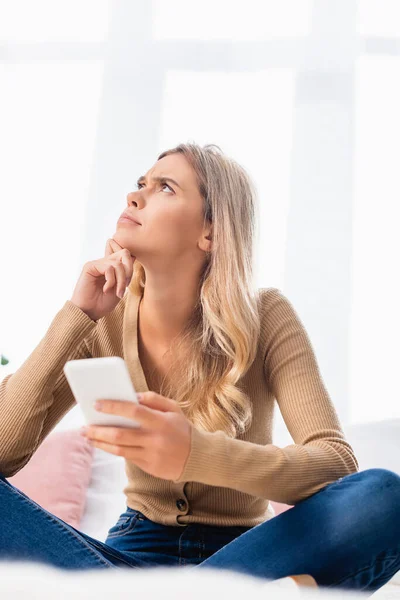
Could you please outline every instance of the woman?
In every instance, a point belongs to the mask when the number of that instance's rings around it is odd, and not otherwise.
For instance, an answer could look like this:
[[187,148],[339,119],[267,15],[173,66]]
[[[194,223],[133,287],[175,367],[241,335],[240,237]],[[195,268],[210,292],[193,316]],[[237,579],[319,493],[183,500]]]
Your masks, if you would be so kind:
[[[289,300],[277,288],[253,289],[253,258],[255,223],[255,191],[245,171],[213,145],[182,144],[161,154],[150,171],[138,180],[137,189],[128,194],[125,214],[107,245],[104,258],[86,263],[71,298],[57,314],[41,342],[16,373],[4,378],[0,388],[1,445],[0,460],[0,503],[2,519],[0,530],[0,556],[4,558],[38,560],[68,569],[112,567],[140,568],[175,565],[233,570],[268,579],[301,574],[311,575],[319,586],[351,588],[373,593],[400,569],[400,476],[383,468],[359,472],[357,458],[345,438],[335,409],[323,382],[309,337]],[[140,405],[105,398],[103,410],[140,421],[140,429],[90,426],[86,434],[94,446],[125,458],[127,507],[103,543],[75,529],[37,505],[6,479],[23,467],[55,425],[76,404],[62,370],[66,360],[112,355],[124,357],[136,390],[144,394]],[[294,442],[283,449],[273,445],[271,437],[275,398]],[[290,504],[293,508],[275,517],[269,500]]]

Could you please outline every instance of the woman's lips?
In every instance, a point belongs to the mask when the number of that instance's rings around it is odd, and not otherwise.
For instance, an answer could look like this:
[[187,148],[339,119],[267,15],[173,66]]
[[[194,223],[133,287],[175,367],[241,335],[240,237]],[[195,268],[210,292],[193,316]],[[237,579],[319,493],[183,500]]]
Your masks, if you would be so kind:
[[120,217],[118,221],[119,222],[126,223],[138,226],[140,225],[136,222],[126,217]]

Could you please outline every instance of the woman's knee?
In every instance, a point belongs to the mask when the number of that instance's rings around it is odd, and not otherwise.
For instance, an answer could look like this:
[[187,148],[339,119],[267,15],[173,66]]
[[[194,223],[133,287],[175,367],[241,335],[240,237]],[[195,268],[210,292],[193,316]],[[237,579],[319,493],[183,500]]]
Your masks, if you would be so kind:
[[386,468],[372,468],[359,472],[363,477],[363,481],[370,483],[372,491],[382,492],[387,491],[394,496],[400,501],[400,475]]
[[390,527],[392,541],[400,540],[400,476],[394,472],[383,468],[372,468],[343,477],[327,488],[327,504],[323,506],[322,512],[325,541],[328,546],[333,546],[338,543],[341,548],[348,543],[350,548],[356,539],[367,541],[370,536],[374,537],[379,532],[384,533]]
[[363,484],[368,486],[365,490],[365,501],[369,500],[370,507],[374,507],[377,513],[381,515],[387,523],[393,523],[393,527],[397,522],[400,535],[400,476],[396,473],[388,469],[382,468],[371,468],[362,472],[363,474]]

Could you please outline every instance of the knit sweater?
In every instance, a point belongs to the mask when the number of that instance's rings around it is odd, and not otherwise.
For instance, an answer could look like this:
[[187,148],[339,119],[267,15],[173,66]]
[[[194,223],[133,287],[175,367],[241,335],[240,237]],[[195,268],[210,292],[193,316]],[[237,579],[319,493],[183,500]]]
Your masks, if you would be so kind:
[[[192,426],[190,451],[179,479],[167,480],[149,474],[125,458],[127,481],[124,491],[127,506],[140,511],[152,521],[167,525],[184,526],[193,522],[221,526],[254,526],[276,515],[269,500],[293,505],[317,492],[339,478],[360,470],[352,448],[346,440],[335,409],[324,384],[309,337],[298,315],[289,300],[276,288],[260,288],[258,306],[261,313],[261,328],[256,357],[247,372],[237,383],[250,396],[253,412],[252,423],[246,432],[231,438],[221,430],[210,432]],[[134,294],[128,287],[124,296],[113,311],[95,322],[70,300],[58,311],[41,341],[16,372],[6,376],[0,384],[0,472],[6,477],[11,477],[26,465],[39,446],[65,414],[77,404],[62,369],[67,360],[118,355],[125,360],[136,392],[149,391],[138,353],[138,309],[140,297]],[[271,442],[275,399],[294,443],[281,448]]]

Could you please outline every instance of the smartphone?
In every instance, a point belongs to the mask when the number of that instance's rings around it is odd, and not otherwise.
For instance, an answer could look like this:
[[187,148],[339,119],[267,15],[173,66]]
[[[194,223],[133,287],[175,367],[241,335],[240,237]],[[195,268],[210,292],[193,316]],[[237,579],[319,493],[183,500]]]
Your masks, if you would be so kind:
[[120,356],[71,360],[66,362],[63,368],[66,377],[77,403],[81,409],[88,425],[105,425],[138,428],[140,424],[132,419],[122,416],[99,412],[94,406],[95,400],[106,399],[112,399],[130,402],[138,403],[135,389],[125,362]]

